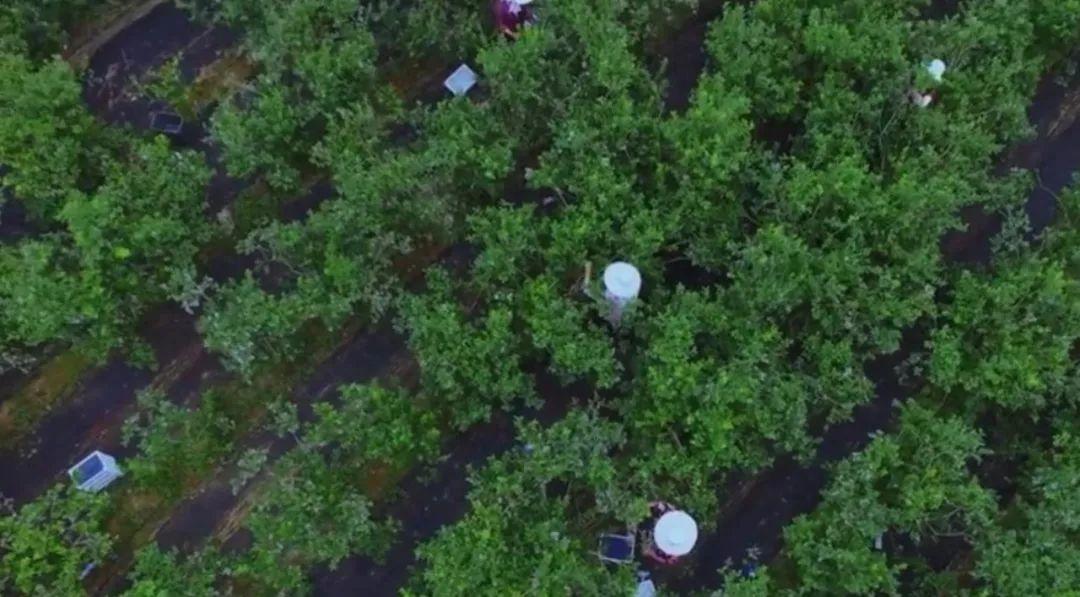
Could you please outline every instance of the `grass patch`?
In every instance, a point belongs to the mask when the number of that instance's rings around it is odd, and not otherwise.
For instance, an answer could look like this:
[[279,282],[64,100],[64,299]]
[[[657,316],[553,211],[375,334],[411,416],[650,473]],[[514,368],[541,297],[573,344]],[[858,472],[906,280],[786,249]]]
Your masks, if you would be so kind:
[[92,360],[72,348],[47,361],[35,377],[28,382],[0,406],[0,449],[11,449],[30,432],[34,429],[50,410],[61,404],[73,395],[81,377],[92,365]]
[[255,63],[251,61],[247,55],[241,52],[232,52],[203,68],[188,89],[186,97],[188,103],[194,112],[199,112],[203,109],[231,95],[245,86],[255,73],[257,67]]

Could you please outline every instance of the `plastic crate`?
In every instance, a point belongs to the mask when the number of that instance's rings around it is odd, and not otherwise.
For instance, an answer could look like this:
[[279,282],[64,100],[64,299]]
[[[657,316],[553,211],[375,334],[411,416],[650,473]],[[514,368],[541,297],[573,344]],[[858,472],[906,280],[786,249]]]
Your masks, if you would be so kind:
[[444,82],[444,86],[452,93],[456,96],[462,96],[475,86],[478,80],[478,75],[467,64],[461,64]]

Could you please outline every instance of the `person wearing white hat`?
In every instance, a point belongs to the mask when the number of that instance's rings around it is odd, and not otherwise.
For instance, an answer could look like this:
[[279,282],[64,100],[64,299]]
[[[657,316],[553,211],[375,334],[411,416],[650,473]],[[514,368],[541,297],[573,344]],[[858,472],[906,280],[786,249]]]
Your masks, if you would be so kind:
[[686,512],[678,510],[665,513],[656,523],[653,533],[656,547],[669,556],[681,557],[689,553],[696,543],[698,532],[695,520]]
[[698,536],[698,529],[695,521],[688,513],[676,509],[671,505],[665,502],[655,502],[650,506],[655,520],[650,531],[646,525],[645,546],[643,550],[644,555],[661,564],[669,565],[674,564],[693,549]]
[[642,280],[639,270],[631,264],[624,262],[613,262],[606,267],[603,276],[605,294],[608,299],[623,304],[630,302],[638,296],[642,285]]
[[534,22],[534,15],[530,6],[534,0],[493,0],[492,8],[494,13],[496,26],[499,31],[510,38],[516,38],[521,27]]
[[609,264],[605,269],[603,275],[604,295],[610,305],[609,320],[613,325],[618,326],[625,308],[637,298],[642,286],[642,278],[638,269],[629,263],[619,261]]
[[[910,101],[919,108],[928,108],[932,103],[938,99],[938,95],[936,89],[932,89],[925,93],[914,88],[909,94]],[[926,71],[932,80],[934,84],[941,83],[944,75],[947,69],[946,63],[940,59],[933,59],[925,65]]]

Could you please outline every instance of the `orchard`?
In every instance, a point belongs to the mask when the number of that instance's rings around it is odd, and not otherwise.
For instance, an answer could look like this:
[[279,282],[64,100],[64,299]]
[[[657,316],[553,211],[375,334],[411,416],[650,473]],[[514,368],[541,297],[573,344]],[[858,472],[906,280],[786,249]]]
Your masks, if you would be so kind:
[[1080,588],[1080,195],[1073,185],[1080,150],[1080,0],[759,0],[743,3],[708,0],[435,0],[427,2],[332,0],[10,0],[0,11],[0,469],[0,593],[20,595],[729,595],[1062,595]]

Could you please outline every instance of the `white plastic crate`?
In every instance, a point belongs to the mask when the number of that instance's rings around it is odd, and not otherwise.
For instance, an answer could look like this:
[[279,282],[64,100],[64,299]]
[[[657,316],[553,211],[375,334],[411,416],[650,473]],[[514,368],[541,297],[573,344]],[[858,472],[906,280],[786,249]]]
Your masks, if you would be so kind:
[[444,82],[444,86],[452,93],[456,96],[461,96],[466,94],[478,82],[478,75],[467,64],[461,64]]
[[75,482],[79,490],[94,492],[104,489],[123,474],[117,465],[114,458],[100,451],[94,451],[74,466],[68,470],[69,477]]

